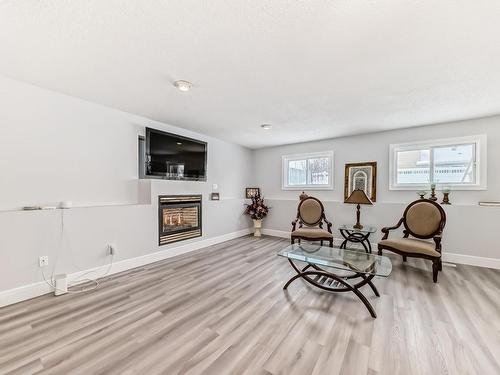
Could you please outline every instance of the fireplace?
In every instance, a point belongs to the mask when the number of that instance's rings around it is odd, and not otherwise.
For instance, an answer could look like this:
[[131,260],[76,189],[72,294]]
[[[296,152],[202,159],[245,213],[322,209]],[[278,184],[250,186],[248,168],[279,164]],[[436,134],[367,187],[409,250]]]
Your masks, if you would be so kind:
[[202,224],[201,209],[202,195],[176,195],[174,196],[159,196],[159,246],[191,238],[202,236]]

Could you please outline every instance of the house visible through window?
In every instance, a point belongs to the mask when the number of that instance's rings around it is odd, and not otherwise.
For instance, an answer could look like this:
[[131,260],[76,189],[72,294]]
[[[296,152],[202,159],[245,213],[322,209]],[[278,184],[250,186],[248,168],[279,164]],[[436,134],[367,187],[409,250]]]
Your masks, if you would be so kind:
[[283,156],[282,160],[283,178],[282,188],[288,190],[309,188],[307,189],[333,189],[333,152],[327,152],[304,154]]
[[473,136],[443,140],[439,140],[414,144],[391,145],[391,170],[390,183],[391,189],[423,188],[433,184],[468,189],[484,189],[486,185],[486,136]]

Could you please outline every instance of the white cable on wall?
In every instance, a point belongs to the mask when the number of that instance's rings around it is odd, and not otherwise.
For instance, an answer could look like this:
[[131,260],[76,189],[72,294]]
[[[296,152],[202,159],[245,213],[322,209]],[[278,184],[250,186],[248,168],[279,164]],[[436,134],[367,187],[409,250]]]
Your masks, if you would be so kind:
[[46,277],[43,268],[41,270],[42,276],[46,284],[47,284],[55,290],[74,294],[87,292],[95,290],[100,286],[99,279],[100,279],[108,275],[112,267],[114,259],[114,253],[109,254],[111,258],[107,268],[103,275],[93,278],[84,277],[93,273],[98,273],[98,270],[83,271],[82,269],[75,264],[70,246],[67,247],[74,267],[78,270],[83,273],[69,283],[68,284],[69,287],[73,287],[78,284],[85,283],[94,283],[94,286],[90,288],[82,288],[79,290],[73,290],[63,291],[57,288],[55,284],[55,272],[60,255],[64,242],[65,223],[64,218],[64,209],[60,209],[61,214],[60,217],[60,239],[52,268],[50,282]]
[[[76,284],[92,282],[96,285],[90,288],[82,288],[79,290],[70,290],[64,291],[57,288],[54,281],[54,276],[52,276],[51,281],[47,280],[44,273],[43,268],[41,270],[42,276],[45,282],[51,287],[55,290],[62,292],[73,294],[82,293],[91,291],[95,290],[100,286],[99,279],[107,276],[113,264],[113,259],[115,255],[111,254],[111,260],[106,271],[103,275],[96,279],[84,278],[82,280],[82,277],[89,273],[97,271],[89,271],[83,274],[73,281],[80,280]],[[74,284],[68,286],[71,287],[76,285]]]

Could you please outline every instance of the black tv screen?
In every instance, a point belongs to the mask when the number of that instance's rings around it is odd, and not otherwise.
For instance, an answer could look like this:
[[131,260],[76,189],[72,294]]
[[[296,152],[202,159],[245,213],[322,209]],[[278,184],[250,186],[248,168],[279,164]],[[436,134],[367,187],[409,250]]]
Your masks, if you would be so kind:
[[206,181],[207,142],[197,140],[173,134],[149,128],[146,128],[146,175],[151,176],[155,176],[166,179],[181,180]]

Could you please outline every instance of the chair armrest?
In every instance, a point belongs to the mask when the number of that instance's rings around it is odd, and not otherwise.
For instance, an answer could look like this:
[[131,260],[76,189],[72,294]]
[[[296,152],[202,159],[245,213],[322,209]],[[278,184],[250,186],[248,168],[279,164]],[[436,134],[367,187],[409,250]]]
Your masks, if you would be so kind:
[[292,225],[292,232],[296,230],[296,225],[299,219],[297,218],[291,223]]
[[443,220],[440,225],[439,229],[437,233],[433,238],[434,241],[436,245],[436,251],[437,251],[441,253],[441,248],[442,248],[441,244],[442,238],[442,234],[444,229],[445,223]]
[[404,218],[401,218],[398,223],[394,226],[390,227],[385,227],[381,229],[382,233],[384,233],[382,240],[386,240],[388,238],[389,234],[390,231],[393,230],[398,229],[402,224],[404,220]]
[[332,233],[332,230],[331,229],[333,224],[324,217],[323,220],[327,225],[327,229],[329,233]]
[[436,245],[436,252],[437,250],[440,254],[441,252],[441,247],[442,235],[440,234],[433,236],[433,239]]

